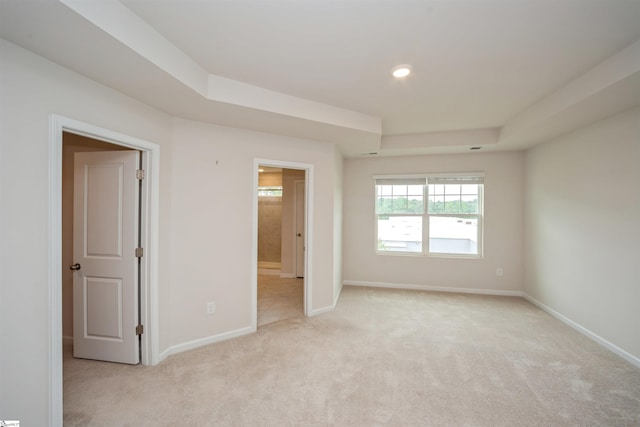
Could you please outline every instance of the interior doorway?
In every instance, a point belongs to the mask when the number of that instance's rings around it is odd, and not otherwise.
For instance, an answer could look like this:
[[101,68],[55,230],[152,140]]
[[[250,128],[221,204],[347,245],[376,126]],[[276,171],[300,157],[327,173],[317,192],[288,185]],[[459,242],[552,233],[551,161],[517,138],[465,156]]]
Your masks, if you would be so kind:
[[312,165],[271,160],[256,159],[254,163],[254,202],[253,295],[253,328],[288,318],[307,315],[311,305],[311,277],[309,273],[311,237],[309,232],[312,228],[310,202],[312,198],[308,189],[312,187]]
[[75,357],[114,362],[136,364],[140,361],[140,335],[136,335],[136,326],[140,324],[139,311],[140,278],[138,272],[143,258],[135,258],[134,248],[139,246],[140,231],[143,226],[140,206],[142,181],[136,178],[136,170],[142,170],[140,151],[63,131],[62,208],[62,302],[63,336]]
[[279,168],[260,165],[258,171],[258,313],[257,327],[283,320],[303,316],[304,284],[304,242],[306,233],[304,229],[305,208],[304,193],[305,171],[300,169]]
[[50,187],[50,197],[48,206],[49,226],[49,290],[50,334],[49,347],[50,363],[49,393],[51,418],[56,425],[63,425],[63,346],[62,225],[63,138],[65,133],[87,137],[100,141],[140,151],[146,175],[141,191],[141,213],[145,219],[144,225],[140,230],[142,244],[145,249],[145,256],[140,267],[140,316],[145,329],[141,339],[141,364],[146,365],[153,365],[159,362],[158,331],[158,275],[159,195],[159,148],[157,144],[57,115],[50,115],[49,183]]

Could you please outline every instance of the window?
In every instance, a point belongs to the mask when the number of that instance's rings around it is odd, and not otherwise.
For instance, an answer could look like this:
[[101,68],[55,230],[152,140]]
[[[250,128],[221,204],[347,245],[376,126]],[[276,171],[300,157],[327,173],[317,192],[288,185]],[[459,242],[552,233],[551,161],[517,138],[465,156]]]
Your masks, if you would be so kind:
[[261,197],[282,197],[283,187],[281,186],[259,186],[258,189],[258,196]]
[[450,175],[407,177],[375,177],[376,195],[376,233],[378,253],[404,253],[430,255],[476,257],[482,257],[483,174],[478,174]]

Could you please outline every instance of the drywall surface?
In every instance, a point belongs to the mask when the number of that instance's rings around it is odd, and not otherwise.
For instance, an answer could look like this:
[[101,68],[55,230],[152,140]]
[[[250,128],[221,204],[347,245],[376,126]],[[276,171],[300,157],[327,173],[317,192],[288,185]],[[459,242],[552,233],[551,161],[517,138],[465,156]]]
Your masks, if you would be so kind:
[[[523,233],[523,203],[524,155],[519,152],[485,153],[356,159],[346,159],[344,163],[344,283],[395,285],[422,288],[443,288],[449,290],[467,290],[480,292],[517,293],[522,291],[523,262],[522,257]],[[375,219],[374,212],[375,194],[374,175],[382,175],[432,173],[452,173],[457,172],[485,172],[484,199],[484,257],[480,259],[468,259],[402,255],[376,254]],[[496,268],[503,268],[503,276],[497,277]]]
[[640,151],[640,109],[636,108],[599,122],[531,149],[526,156],[526,246],[525,291],[531,297],[635,357],[640,359],[640,279],[638,265],[640,258]]
[[[49,426],[50,407],[49,382],[51,375],[51,347],[49,265],[51,257],[49,240],[50,202],[49,158],[50,154],[49,121],[52,113],[150,141],[167,148],[170,142],[170,123],[166,115],[35,55],[8,42],[0,39],[0,202],[2,206],[0,214],[0,340],[2,347],[0,354],[0,413],[3,419],[19,420],[25,425]],[[166,253],[160,250],[160,273],[168,272]],[[169,228],[167,218],[160,214],[161,240]],[[166,284],[161,277],[159,293],[162,300]],[[170,182],[168,168],[165,174]]]
[[343,279],[343,210],[344,160],[336,146],[334,155],[336,164],[334,171],[335,176],[334,187],[334,245],[333,249],[334,261],[334,303],[342,291]]
[[[255,267],[252,263],[252,213],[254,178],[254,159],[261,159],[310,164],[314,167],[312,215],[314,220],[312,262],[312,311],[333,306],[333,260],[334,170],[335,166],[334,145],[225,127],[173,118],[172,181],[172,208],[171,263],[181,268],[172,269],[171,277],[172,325],[172,342],[181,343],[217,335],[251,326],[251,272]],[[217,301],[216,316],[208,316],[204,308],[206,301]]]
[[[0,415],[5,419],[16,419],[27,425],[50,425],[52,412],[49,382],[54,371],[51,355],[52,341],[50,302],[50,220],[54,215],[50,201],[50,174],[51,144],[49,130],[51,113],[158,144],[161,148],[160,156],[158,309],[159,351],[165,355],[217,337],[223,339],[236,331],[250,329],[252,306],[252,222],[254,158],[309,164],[313,166],[313,203],[312,294],[310,312],[314,315],[332,308],[340,277],[334,249],[341,246],[341,237],[335,233],[339,210],[335,195],[339,188],[335,169],[341,167],[341,158],[332,144],[223,127],[175,119],[8,42],[0,39],[0,201],[2,205],[0,212],[0,340]],[[216,301],[216,315],[206,315],[206,302]]]

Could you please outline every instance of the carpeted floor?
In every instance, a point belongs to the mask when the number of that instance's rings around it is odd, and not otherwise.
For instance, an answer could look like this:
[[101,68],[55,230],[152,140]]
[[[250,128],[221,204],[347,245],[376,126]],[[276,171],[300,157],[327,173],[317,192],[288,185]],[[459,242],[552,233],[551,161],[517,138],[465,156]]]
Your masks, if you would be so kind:
[[497,297],[352,287],[345,287],[335,311],[311,318],[299,316],[262,326],[257,333],[172,356],[155,367],[132,366],[72,359],[67,347],[64,365],[64,397],[65,425],[116,426],[427,426],[640,426],[640,370],[520,298]]

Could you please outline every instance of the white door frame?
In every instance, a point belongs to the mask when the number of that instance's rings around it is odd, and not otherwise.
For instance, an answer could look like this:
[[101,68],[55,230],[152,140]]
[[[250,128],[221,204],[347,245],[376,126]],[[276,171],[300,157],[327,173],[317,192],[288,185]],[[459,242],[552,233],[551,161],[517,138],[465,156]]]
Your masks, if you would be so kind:
[[258,196],[259,174],[258,170],[259,166],[264,166],[281,168],[286,169],[296,169],[305,171],[305,204],[306,208],[305,227],[306,242],[305,261],[304,294],[304,312],[305,316],[309,316],[312,311],[312,263],[313,237],[312,233],[313,227],[313,164],[301,163],[268,159],[262,159],[254,158],[253,171],[252,234],[251,281],[252,279],[252,327],[253,331],[257,331],[257,291],[258,281],[257,277],[258,263]]
[[142,365],[156,365],[159,361],[158,297],[159,185],[160,145],[58,115],[52,114],[50,120],[49,139],[50,143],[49,158],[49,256],[49,304],[50,320],[49,347],[50,379],[49,383],[50,411],[50,419],[53,425],[62,425],[63,416],[62,337],[62,254],[62,239],[61,235],[62,221],[62,163],[63,131],[142,151],[143,164],[146,170],[141,193],[142,209],[142,241],[146,256],[142,257],[140,292],[140,315],[145,329],[141,341]]

